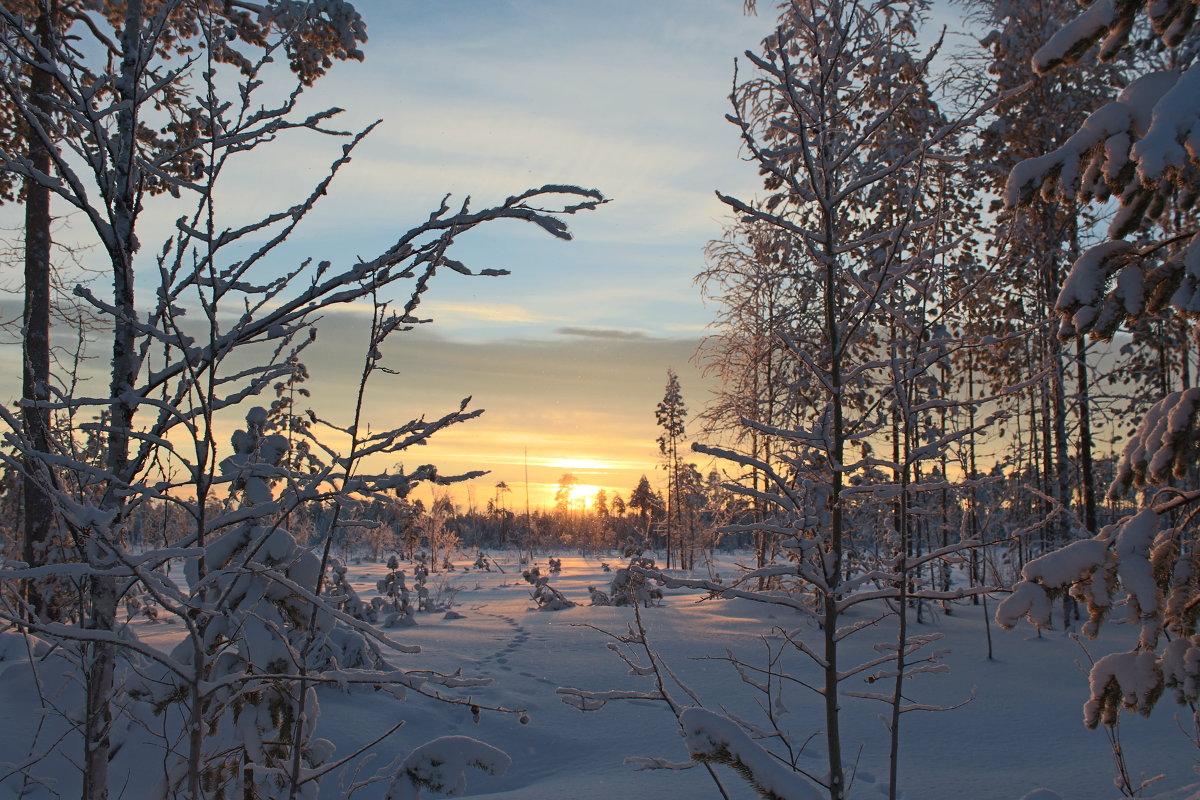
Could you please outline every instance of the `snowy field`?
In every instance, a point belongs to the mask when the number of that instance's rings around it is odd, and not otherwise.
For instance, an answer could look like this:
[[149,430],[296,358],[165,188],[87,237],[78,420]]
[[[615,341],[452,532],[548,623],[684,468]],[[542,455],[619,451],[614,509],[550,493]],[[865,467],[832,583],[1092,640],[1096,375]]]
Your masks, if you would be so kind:
[[[624,634],[634,616],[630,607],[589,607],[588,586],[606,588],[612,576],[602,570],[602,559],[563,555],[563,570],[550,583],[580,605],[560,611],[537,611],[513,553],[497,558],[504,572],[463,571],[470,559],[459,560],[457,572],[432,574],[429,585],[453,592],[454,619],[439,613],[418,613],[418,626],[387,631],[397,641],[422,647],[420,654],[388,656],[398,668],[449,671],[495,679],[491,685],[470,691],[477,704],[522,709],[529,715],[484,713],[476,723],[468,707],[443,705],[415,695],[403,702],[370,690],[321,690],[319,734],[335,742],[339,755],[372,740],[403,719],[403,727],[375,747],[378,766],[435,737],[461,733],[507,751],[513,763],[504,776],[469,773],[465,796],[530,800],[612,800],[616,798],[703,798],[719,796],[704,769],[639,771],[624,761],[630,756],[688,760],[671,711],[659,701],[614,701],[598,711],[582,712],[563,703],[555,691],[559,686],[595,690],[651,690],[649,679],[630,675],[628,667],[605,647],[608,631]],[[1060,631],[1038,634],[1027,625],[1009,633],[992,626],[996,659],[988,661],[982,609],[963,602],[948,616],[935,609],[913,633],[940,632],[950,673],[918,676],[907,694],[916,702],[965,706],[951,711],[907,714],[902,721],[903,749],[899,786],[908,800],[1017,800],[1039,786],[1051,789],[1065,800],[1120,797],[1112,782],[1113,762],[1106,732],[1085,730],[1080,721],[1086,690],[1084,650]],[[667,590],[662,605],[641,611],[653,647],[706,706],[762,724],[758,695],[721,658],[729,649],[749,660],[762,659],[776,625],[816,638],[819,632],[809,622],[742,600],[699,600],[694,593]],[[1166,697],[1151,720],[1125,715],[1119,733],[1133,777],[1165,774],[1145,794],[1178,800],[1197,797],[1196,749],[1181,730],[1184,718]],[[6,773],[57,737],[53,720],[38,728],[37,693],[54,690],[45,674],[36,685],[21,657],[0,663],[0,745]],[[858,762],[851,796],[864,799],[883,797],[888,747],[881,703],[845,697],[843,739]],[[821,716],[815,696],[800,688],[787,696],[784,724],[798,745],[810,740],[800,763],[822,772]],[[156,775],[156,756],[133,730],[113,765],[115,775],[128,774],[127,798],[145,797]],[[37,788],[11,778],[0,783],[0,796],[51,797],[76,793],[70,770],[53,767],[54,755],[37,772],[62,775],[56,785]],[[377,596],[375,582],[388,571],[382,563],[350,562],[347,574],[364,599]],[[883,627],[847,641],[845,662],[866,658],[890,630]],[[135,624],[142,640],[164,648],[178,635],[179,625],[140,622]],[[1113,624],[1099,641],[1087,643],[1094,656],[1130,646],[1119,637],[1131,632]],[[755,797],[733,772],[722,773],[733,798]],[[814,680],[814,668],[794,657],[784,665],[797,678]],[[326,780],[321,797],[338,797],[337,780]],[[717,569],[732,576],[732,556]],[[619,556],[604,558],[616,568]]]

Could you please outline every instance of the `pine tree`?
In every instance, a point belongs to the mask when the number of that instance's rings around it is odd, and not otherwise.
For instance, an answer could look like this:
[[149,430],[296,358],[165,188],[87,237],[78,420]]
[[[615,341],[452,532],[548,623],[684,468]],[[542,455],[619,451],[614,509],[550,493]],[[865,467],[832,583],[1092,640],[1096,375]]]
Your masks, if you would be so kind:
[[637,485],[630,493],[626,506],[630,509],[636,510],[641,524],[641,534],[644,539],[648,539],[651,523],[655,517],[656,513],[662,506],[661,500],[653,490],[646,476],[642,475]]

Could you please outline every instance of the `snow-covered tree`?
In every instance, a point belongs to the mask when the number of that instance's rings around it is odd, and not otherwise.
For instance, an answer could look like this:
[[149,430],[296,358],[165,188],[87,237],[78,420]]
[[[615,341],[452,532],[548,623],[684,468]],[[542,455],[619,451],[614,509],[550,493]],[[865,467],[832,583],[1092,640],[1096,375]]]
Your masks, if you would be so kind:
[[[529,190],[483,210],[445,203],[379,253],[339,265],[319,259],[280,266],[277,250],[319,201],[369,129],[350,136],[309,194],[258,219],[230,221],[217,202],[220,189],[259,146],[295,131],[328,136],[334,111],[298,114],[302,85],[278,91],[266,65],[285,55],[303,84],[324,69],[332,48],[353,48],[362,24],[347,3],[139,3],[84,5],[87,23],[47,42],[8,4],[0,8],[0,81],[7,111],[35,132],[51,154],[49,172],[14,149],[0,150],[0,172],[50,190],[56,201],[75,209],[107,255],[114,280],[112,293],[78,289],[80,297],[110,322],[113,355],[110,388],[99,396],[56,394],[49,407],[69,413],[104,413],[91,427],[103,444],[99,464],[65,444],[42,448],[14,413],[1,411],[17,455],[43,464],[42,477],[66,471],[79,476],[79,490],[46,480],[57,514],[76,544],[72,563],[42,567],[6,566],[0,573],[5,585],[57,575],[76,581],[84,602],[77,624],[30,621],[33,630],[79,652],[86,698],[79,725],[83,797],[98,800],[108,796],[119,661],[149,658],[178,689],[165,700],[178,715],[179,736],[162,742],[173,785],[181,796],[204,797],[207,769],[219,768],[209,736],[229,719],[248,736],[238,775],[220,773],[242,792],[301,798],[314,792],[329,752],[314,744],[315,686],[334,679],[354,684],[345,653],[330,656],[328,616],[354,628],[353,621],[323,599],[330,544],[364,498],[387,493],[407,495],[418,482],[451,483],[432,466],[378,473],[363,470],[364,459],[388,461],[447,427],[475,417],[465,401],[449,413],[377,431],[362,416],[366,387],[379,371],[389,339],[423,321],[415,315],[423,294],[439,271],[473,272],[449,254],[458,236],[499,218],[532,222],[553,235],[569,238],[560,216],[593,207],[603,200],[597,192],[561,185]],[[218,429],[252,399],[296,374],[295,360],[313,338],[313,321],[323,310],[358,302],[371,311],[361,379],[346,422],[317,418],[304,436],[325,467],[291,469],[284,436],[263,431],[266,414],[252,414],[228,457]],[[187,629],[183,651],[165,655],[139,644],[118,618],[121,599],[145,592]],[[183,509],[189,527],[170,547],[133,551],[128,543],[138,509],[159,502]],[[147,255],[141,249],[141,217],[159,190],[195,201],[165,244]],[[288,516],[311,502],[333,508],[319,558],[285,531]],[[56,92],[33,103],[18,83],[27,68],[51,75]],[[0,615],[11,623],[28,621],[31,609],[6,591]],[[167,564],[188,559],[193,580],[183,591],[163,576]],[[383,676],[371,669],[370,682],[420,690],[420,681],[397,670]],[[172,60],[179,24],[197,45],[193,59]],[[186,115],[174,116],[173,93],[184,84],[194,93]],[[154,289],[134,294],[138,271]],[[245,622],[232,630],[222,621],[227,615]],[[144,135],[146,128],[169,131],[161,139]],[[86,47],[75,38],[96,36]]]
[[637,485],[630,493],[629,498],[626,504],[628,508],[637,512],[641,527],[640,534],[645,540],[649,540],[651,523],[663,512],[663,500],[652,488],[647,477],[642,474]]
[[[729,436],[752,456],[770,464],[774,461],[768,440],[740,423],[747,418],[784,426],[795,420],[799,410],[817,402],[816,387],[805,382],[779,333],[785,331],[796,340],[812,341],[814,334],[812,315],[802,313],[815,299],[816,286],[795,263],[798,255],[787,236],[768,224],[742,219],[730,224],[723,239],[711,242],[707,248],[708,266],[696,279],[706,300],[716,305],[716,316],[696,354],[706,375],[717,379],[719,388],[697,417],[708,432]],[[757,566],[765,566],[771,558],[772,537],[755,534]],[[744,479],[760,488],[765,477],[755,469]],[[760,520],[766,512],[760,500],[751,505]]]
[[[953,120],[938,111],[928,80],[930,57],[917,55],[914,40],[927,4],[897,0],[863,4],[836,0],[796,0],[783,4],[779,25],[760,53],[746,53],[755,72],[735,86],[730,117],[762,176],[766,197],[756,203],[719,195],[744,223],[771,231],[761,240],[788,253],[770,256],[791,285],[804,286],[798,298],[785,298],[804,319],[773,329],[791,360],[783,377],[816,402],[796,404],[780,419],[740,421],[763,443],[752,454],[705,444],[693,448],[763,476],[760,482],[730,482],[727,489],[762,506],[762,517],[725,527],[772,538],[782,557],[729,582],[674,577],[642,569],[672,588],[698,589],[717,597],[763,602],[795,618],[780,625],[781,648],[816,663],[820,676],[811,686],[824,712],[819,723],[828,767],[822,774],[804,769],[775,711],[788,706],[776,686],[788,682],[779,652],[764,666],[729,657],[747,685],[770,696],[760,699],[769,721],[751,736],[730,718],[699,709],[673,709],[693,758],[710,765],[729,764],[763,797],[847,797],[848,749],[843,739],[841,711],[847,695],[886,703],[891,797],[897,796],[901,716],[921,706],[907,699],[905,682],[915,674],[941,669],[929,647],[937,637],[908,630],[909,601],[963,597],[967,589],[935,590],[914,580],[931,563],[954,557],[963,543],[931,548],[917,541],[916,507],[927,494],[956,490],[936,468],[940,453],[971,432],[964,426],[938,430],[938,410],[960,404],[934,376],[959,342],[946,334],[945,316],[968,296],[971,287],[947,288],[946,272],[960,243],[943,206],[951,176],[945,170],[960,155],[956,139],[978,112]],[[846,665],[842,656],[844,639],[879,631],[878,621],[895,616],[895,641],[877,646],[878,657]],[[566,701],[586,707],[620,694],[559,690]],[[642,631],[633,631],[629,641],[648,650],[636,674],[659,674]],[[857,607],[869,618],[848,623],[845,615]],[[647,697],[670,701],[660,683]],[[888,688],[855,687],[857,680]],[[892,452],[877,453],[881,438]],[[820,631],[811,641],[806,624]]]
[[447,493],[436,496],[426,512],[422,516],[419,523],[430,550],[430,567],[432,571],[439,571],[459,546],[459,538],[454,524],[455,510],[452,497]]
[[[1036,547],[1065,542],[1076,528],[1094,532],[1098,526],[1092,433],[1094,404],[1091,393],[1095,363],[1084,341],[1068,348],[1056,337],[1052,318],[1061,280],[1096,226],[1094,215],[1070,197],[1038,200],[998,214],[987,230],[986,260],[992,269],[981,312],[961,322],[972,334],[995,336],[995,345],[963,355],[972,360],[971,377],[996,390],[1040,373],[1042,380],[1011,400],[1011,411],[1023,419],[1007,430],[1011,468],[1035,479],[1032,488],[1044,498],[1020,503],[1044,521]],[[1111,98],[1123,79],[1121,64],[1093,65],[1062,80],[1037,79],[1030,61],[1046,34],[1074,16],[1078,5],[1069,0],[1020,4],[1005,0],[973,0],[962,3],[983,31],[975,75],[986,69],[987,86],[1007,95],[996,105],[994,121],[980,132],[975,150],[974,184],[981,190],[977,202],[992,200],[992,211],[1001,211],[999,202],[1008,172],[1018,162],[1068,140],[1094,105]],[[1045,519],[1054,506],[1066,511]],[[1019,519],[1016,524],[1027,527],[1033,520]],[[1081,487],[1078,499],[1071,489]]]
[[[22,20],[28,35],[11,37],[7,43],[11,57],[2,89],[11,100],[0,114],[0,137],[6,141],[5,153],[24,155],[35,172],[55,175],[53,140],[58,134],[60,118],[53,97],[61,90],[51,68],[77,31],[97,32],[110,25],[114,34],[95,36],[93,43],[119,61],[126,40],[118,33],[146,10],[144,1],[90,3],[79,0],[16,0],[5,5],[13,17]],[[204,0],[177,1],[158,4],[151,12],[161,30],[156,42],[159,54],[187,55],[203,31],[197,20],[202,14],[225,21],[231,34],[210,53],[216,61],[248,68],[252,62],[249,54],[272,41],[287,52],[292,70],[307,85],[326,72],[333,61],[363,57],[358,45],[366,39],[365,26],[351,4],[340,0],[302,9],[294,0],[268,0],[267,4],[215,3]],[[0,170],[0,199],[11,199],[11,190],[19,178],[24,209],[24,247],[23,383],[25,435],[43,452],[50,451],[50,325],[52,270],[51,187],[8,170]],[[156,70],[155,79],[166,83],[158,93],[158,102],[168,109],[174,122],[160,130],[133,116],[132,121],[144,146],[171,152],[181,151],[180,142],[199,135],[196,125],[180,122],[189,116],[190,93],[173,70],[158,70],[148,61],[138,68]],[[25,465],[24,503],[33,512],[25,516],[25,560],[41,564],[56,520],[46,483],[51,476],[40,475],[36,458]],[[161,163],[164,170],[186,172],[192,165],[185,159],[168,158]],[[140,189],[151,194],[167,190],[166,183],[150,183]],[[34,612],[43,607],[38,591],[29,594]],[[100,95],[110,94],[112,87],[96,85]],[[276,35],[281,28],[292,28],[286,38]]]
[[681,464],[679,449],[686,431],[686,418],[687,412],[677,374],[670,367],[667,372],[667,381],[663,398],[655,408],[656,421],[662,432],[656,441],[663,459],[668,478],[666,499],[665,568],[671,568],[673,548],[679,552],[680,523],[682,519],[681,502]]

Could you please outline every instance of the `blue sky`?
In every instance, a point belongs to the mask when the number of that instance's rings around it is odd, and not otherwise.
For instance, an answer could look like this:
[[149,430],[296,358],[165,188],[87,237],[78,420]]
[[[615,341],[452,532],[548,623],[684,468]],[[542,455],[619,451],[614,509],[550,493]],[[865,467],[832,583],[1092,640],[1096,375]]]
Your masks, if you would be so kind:
[[341,65],[316,88],[310,103],[345,106],[347,125],[356,126],[383,119],[337,187],[315,228],[337,236],[353,229],[357,247],[383,246],[397,226],[422,214],[447,191],[485,203],[543,183],[571,183],[604,191],[614,202],[572,222],[577,241],[564,245],[527,226],[500,225],[465,242],[460,255],[471,264],[512,267],[515,275],[502,281],[447,281],[435,288],[429,304],[447,337],[464,338],[555,336],[562,327],[592,327],[659,336],[695,335],[709,319],[690,284],[701,265],[703,243],[719,234],[723,211],[712,190],[753,191],[754,169],[738,160],[736,131],[723,118],[734,56],[759,40],[769,21],[744,16],[735,0],[657,0],[653,2],[554,2],[452,0],[436,3],[360,3],[370,36],[364,64]]

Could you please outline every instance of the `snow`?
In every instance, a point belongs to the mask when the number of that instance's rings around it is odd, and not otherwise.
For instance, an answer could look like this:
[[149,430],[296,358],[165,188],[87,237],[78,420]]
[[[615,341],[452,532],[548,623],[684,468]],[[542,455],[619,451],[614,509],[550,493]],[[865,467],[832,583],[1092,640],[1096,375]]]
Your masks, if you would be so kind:
[[[556,687],[652,694],[653,678],[637,674],[606,648],[609,632],[624,636],[633,618],[633,607],[589,606],[587,587],[609,584],[601,562],[622,563],[612,552],[588,558],[565,552],[552,584],[576,605],[560,611],[539,611],[513,553],[491,553],[505,572],[464,571],[475,556],[459,558],[457,571],[430,576],[459,590],[453,610],[462,617],[448,620],[443,613],[416,613],[416,626],[393,632],[404,645],[420,646],[421,653],[383,652],[393,668],[461,672],[461,678],[491,677],[491,685],[439,690],[478,704],[520,710],[509,715],[482,710],[477,723],[469,706],[447,706],[410,691],[405,702],[371,689],[322,688],[316,735],[335,745],[330,764],[404,721],[399,730],[371,748],[378,754],[366,772],[393,762],[448,788],[461,788],[460,797],[500,800],[608,800],[618,797],[712,797],[717,795],[704,768],[639,770],[624,762],[630,756],[683,766],[690,755],[678,721],[664,702],[645,699],[611,700],[601,710],[582,712],[559,699]],[[1043,788],[1065,798],[1116,800],[1109,743],[1103,732],[1084,729],[1080,709],[1091,694],[1076,662],[1086,662],[1080,647],[1060,629],[993,631],[996,660],[987,661],[983,607],[963,601],[950,617],[934,612],[913,634],[940,634],[949,674],[918,675],[906,683],[906,694],[915,702],[945,705],[975,699],[954,712],[904,715],[900,789],[909,800],[957,800],[964,797],[1015,800]],[[664,588],[662,604],[640,610],[652,647],[693,690],[709,712],[688,711],[683,718],[731,743],[736,738],[725,720],[745,719],[769,731],[754,695],[722,658],[727,649],[751,663],[762,663],[764,641],[778,643],[775,626],[815,643],[821,634],[812,621],[795,611],[738,600],[698,601],[697,591]],[[65,721],[38,713],[38,685],[63,708],[78,708],[80,687],[67,677],[77,672],[59,650],[42,658],[35,674],[26,656],[0,662],[0,775],[67,731]],[[1151,718],[1122,714],[1121,741],[1134,774],[1167,774],[1148,793],[1185,800],[1198,796],[1191,768],[1196,749],[1178,729],[1171,696],[1163,697]],[[853,800],[878,800],[887,768],[887,732],[878,720],[879,703],[844,696],[843,734],[859,763],[851,794]],[[162,757],[136,724],[123,734],[125,744],[113,761],[114,781],[129,781],[125,797],[148,797],[162,770]],[[799,755],[799,767],[818,777],[824,772],[819,702],[799,689],[785,696],[781,720],[799,743],[816,734]],[[1136,647],[1138,626],[1109,623],[1088,646],[1097,659]],[[389,573],[385,564],[345,560],[347,581],[364,600],[376,596],[376,584]],[[1168,649],[1167,670],[1193,687],[1200,676],[1200,641]],[[61,752],[30,767],[35,775],[53,774],[63,796],[78,795],[78,778]],[[134,626],[145,644],[167,652],[182,635],[180,624],[139,620]],[[844,663],[866,660],[893,631],[885,625],[876,637],[852,637],[844,642]],[[757,796],[730,767],[715,765],[735,800]],[[794,676],[812,681],[817,668],[802,656],[783,664]],[[721,575],[735,575],[737,554],[728,554],[713,565]],[[355,794],[362,800],[379,800],[391,779]],[[336,772],[322,784],[321,798],[339,797]],[[874,616],[866,606],[848,612],[847,624]],[[0,781],[0,797],[10,796],[20,777]],[[54,796],[47,790],[30,788],[29,800]],[[465,737],[481,746],[457,738],[419,749],[439,737]],[[505,771],[503,759],[481,745],[499,749],[512,761]],[[465,768],[474,761],[497,773]]]
[[679,718],[688,752],[696,759],[717,763],[727,763],[733,765],[755,789],[767,796],[783,800],[821,800],[822,795],[812,784],[779,762],[752,740],[740,726],[729,718],[700,707],[692,707],[683,710]]
[[1148,483],[1164,483],[1176,476],[1183,476],[1195,460],[1197,448],[1191,431],[1200,408],[1200,387],[1192,387],[1181,391],[1171,392],[1148,409],[1135,433],[1126,444],[1117,468],[1117,473],[1109,492],[1110,496],[1119,496],[1132,487],[1140,487]]
[[[1045,185],[1044,194],[1053,196],[1055,183],[1063,195],[1074,196],[1081,191],[1080,180],[1084,172],[1082,162],[1093,153],[1111,165],[1105,172],[1117,178],[1123,171],[1122,167],[1133,154],[1128,149],[1130,144],[1148,133],[1155,123],[1160,101],[1169,95],[1180,79],[1179,73],[1167,70],[1147,73],[1132,81],[1116,99],[1092,112],[1077,131],[1062,145],[1049,153],[1021,161],[1011,170],[1006,186],[1004,199],[1007,206],[1015,206]],[[1142,155],[1150,155],[1152,151],[1144,151]]]
[[1187,638],[1178,638],[1171,641],[1163,651],[1161,662],[1165,685],[1175,690],[1177,703],[1194,702],[1200,697],[1200,634]]
[[1040,72],[1046,72],[1084,49],[1103,35],[1118,20],[1118,13],[1113,0],[1096,0],[1081,14],[1054,34],[1049,41],[1036,52],[1033,59],[1034,67]]
[[444,736],[416,748],[407,757],[385,795],[385,800],[418,800],[422,788],[448,795],[461,795],[467,788],[466,771],[469,766],[490,774],[503,775],[511,764],[511,758],[501,750],[467,736]]
[[1150,509],[1142,509],[1122,526],[1114,548],[1114,554],[1118,561],[1117,574],[1122,586],[1129,594],[1128,602],[1132,605],[1139,617],[1153,615],[1158,612],[1160,591],[1154,577],[1149,557],[1151,545],[1161,526],[1161,517]]
[[1143,138],[1132,148],[1131,157],[1138,162],[1138,175],[1144,185],[1154,186],[1166,175],[1184,169],[1200,155],[1200,84],[1200,66],[1194,65],[1184,72],[1154,106],[1153,119]]
[[1094,727],[1099,723],[1114,724],[1121,707],[1144,714],[1149,714],[1161,690],[1157,660],[1153,652],[1142,650],[1108,654],[1097,660],[1090,673],[1090,686],[1093,697],[1084,705],[1084,721],[1087,726]]

